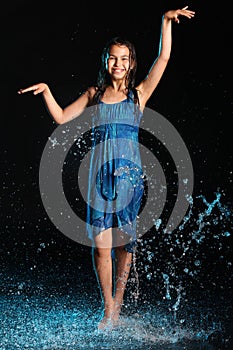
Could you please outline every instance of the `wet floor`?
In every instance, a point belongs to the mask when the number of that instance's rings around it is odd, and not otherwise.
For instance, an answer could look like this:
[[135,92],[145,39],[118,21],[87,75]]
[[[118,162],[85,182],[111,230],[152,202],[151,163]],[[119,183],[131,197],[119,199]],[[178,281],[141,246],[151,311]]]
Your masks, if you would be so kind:
[[112,331],[98,332],[97,325],[102,313],[101,303],[96,281],[89,265],[80,264],[78,269],[57,266],[56,270],[40,267],[23,271],[15,267],[10,270],[3,270],[1,274],[1,315],[0,346],[1,350],[27,349],[32,350],[46,350],[107,349],[138,349],[179,350],[184,349],[191,350],[204,349],[208,350],[225,349],[232,349],[231,319],[232,311],[231,296],[228,292],[217,293],[217,294],[201,290],[186,294],[182,299],[176,311],[171,306],[178,300],[168,300],[151,285],[149,289],[141,290],[137,300],[134,296],[135,283],[129,281],[119,326]]

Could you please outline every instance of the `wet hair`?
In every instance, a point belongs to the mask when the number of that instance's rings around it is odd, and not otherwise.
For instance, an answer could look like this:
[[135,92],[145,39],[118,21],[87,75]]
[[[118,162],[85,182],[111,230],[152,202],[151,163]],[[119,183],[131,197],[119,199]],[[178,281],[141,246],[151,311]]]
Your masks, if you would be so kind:
[[135,48],[133,44],[129,41],[121,37],[117,36],[118,37],[114,37],[107,42],[103,50],[101,57],[101,66],[98,75],[97,81],[96,92],[94,96],[94,103],[98,103],[103,95],[105,91],[107,86],[111,83],[109,74],[107,70],[106,65],[108,59],[111,46],[115,45],[120,46],[126,46],[129,50],[129,62],[132,67],[127,73],[126,80],[127,95],[129,96],[129,92],[132,91],[134,96],[134,103],[139,104],[138,96],[135,87],[135,79],[137,67],[137,61]]

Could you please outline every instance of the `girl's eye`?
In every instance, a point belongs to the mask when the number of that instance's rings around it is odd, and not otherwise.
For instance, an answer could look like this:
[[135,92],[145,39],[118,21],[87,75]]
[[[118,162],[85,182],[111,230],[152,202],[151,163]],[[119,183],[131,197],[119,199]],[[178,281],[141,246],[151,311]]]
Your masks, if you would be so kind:
[[[127,61],[130,59],[128,57],[124,57],[123,56],[122,61]],[[107,59],[111,60],[115,60],[115,57],[111,56]]]

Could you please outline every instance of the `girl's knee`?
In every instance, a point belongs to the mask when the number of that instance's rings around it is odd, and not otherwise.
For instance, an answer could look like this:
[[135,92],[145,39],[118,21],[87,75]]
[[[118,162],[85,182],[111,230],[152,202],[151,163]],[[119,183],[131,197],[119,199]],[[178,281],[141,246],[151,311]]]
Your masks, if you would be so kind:
[[110,258],[111,256],[111,249],[109,248],[103,248],[95,247],[94,249],[94,253],[96,257],[100,257],[101,259],[101,257]]

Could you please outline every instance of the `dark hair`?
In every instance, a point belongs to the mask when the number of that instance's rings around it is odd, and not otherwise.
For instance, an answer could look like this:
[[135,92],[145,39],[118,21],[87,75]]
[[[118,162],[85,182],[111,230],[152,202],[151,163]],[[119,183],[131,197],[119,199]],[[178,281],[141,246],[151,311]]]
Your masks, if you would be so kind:
[[138,98],[137,92],[135,88],[135,79],[137,67],[137,61],[135,48],[133,44],[129,41],[125,39],[118,36],[111,39],[107,42],[103,50],[101,57],[101,66],[98,74],[97,83],[97,90],[94,97],[94,102],[97,103],[99,102],[105,91],[107,86],[110,84],[110,77],[108,72],[106,68],[106,62],[108,58],[110,49],[112,45],[125,46],[129,49],[129,62],[132,67],[127,73],[126,80],[127,95],[132,90],[134,94],[134,102],[138,104],[139,103]]

